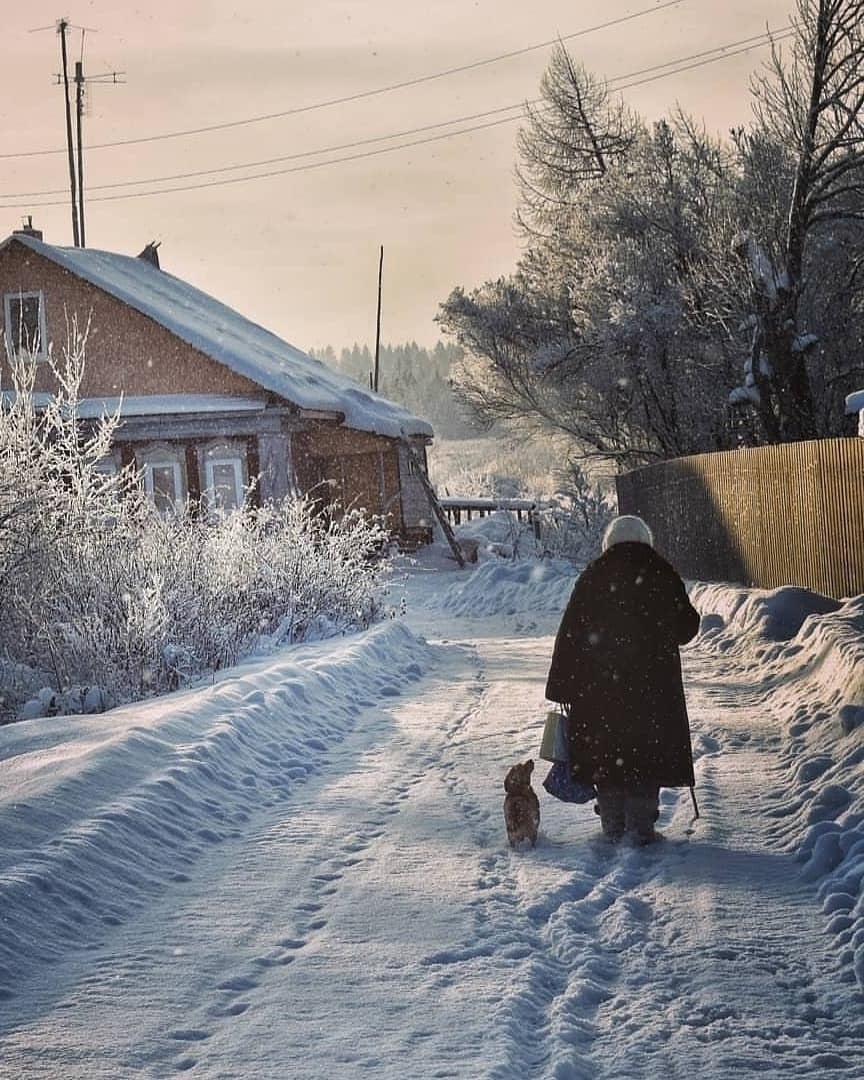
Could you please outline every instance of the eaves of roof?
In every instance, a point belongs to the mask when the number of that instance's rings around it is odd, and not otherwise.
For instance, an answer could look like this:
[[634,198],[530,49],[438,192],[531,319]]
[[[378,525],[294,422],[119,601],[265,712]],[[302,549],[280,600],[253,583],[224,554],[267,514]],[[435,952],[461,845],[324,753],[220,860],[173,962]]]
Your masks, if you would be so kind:
[[432,426],[399,405],[369,391],[212,297],[141,258],[92,249],[53,246],[24,233],[15,233],[0,244],[1,251],[14,240],[147,316],[200,352],[303,410],[343,416],[344,426],[391,437],[406,435],[432,437]]

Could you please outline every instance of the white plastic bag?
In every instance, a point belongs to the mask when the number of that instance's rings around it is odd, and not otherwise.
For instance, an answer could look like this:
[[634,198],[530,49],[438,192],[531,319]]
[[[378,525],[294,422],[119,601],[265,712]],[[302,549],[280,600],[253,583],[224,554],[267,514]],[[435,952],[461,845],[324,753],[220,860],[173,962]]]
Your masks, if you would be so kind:
[[568,719],[562,708],[556,708],[548,711],[545,718],[544,727],[540,750],[538,756],[543,760],[554,762],[567,762],[569,758],[568,735],[567,727]]

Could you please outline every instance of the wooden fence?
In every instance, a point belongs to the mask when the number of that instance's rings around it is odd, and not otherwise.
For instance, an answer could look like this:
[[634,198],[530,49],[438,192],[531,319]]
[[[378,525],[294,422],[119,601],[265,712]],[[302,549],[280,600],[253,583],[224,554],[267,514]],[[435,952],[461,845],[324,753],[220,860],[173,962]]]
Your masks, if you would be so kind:
[[441,496],[437,501],[453,525],[461,525],[463,518],[470,522],[475,514],[482,518],[498,511],[505,510],[516,514],[518,520],[523,521],[523,513],[529,524],[535,524],[538,508],[534,501],[521,499]]
[[637,514],[652,526],[657,548],[685,578],[709,581],[727,581],[768,589],[791,583],[837,598],[864,594],[864,438],[842,438],[746,449],[681,458],[628,472],[616,478],[619,512]]

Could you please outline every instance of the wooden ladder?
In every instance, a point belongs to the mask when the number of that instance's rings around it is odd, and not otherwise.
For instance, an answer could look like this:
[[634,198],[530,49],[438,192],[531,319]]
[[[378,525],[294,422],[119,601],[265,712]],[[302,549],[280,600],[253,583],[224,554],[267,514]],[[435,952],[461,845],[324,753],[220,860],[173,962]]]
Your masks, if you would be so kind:
[[415,471],[423,486],[433,510],[456,560],[460,567],[465,567],[465,557],[445,512],[440,505],[436,494],[427,476],[422,459],[403,432],[401,438],[404,445],[415,467]]

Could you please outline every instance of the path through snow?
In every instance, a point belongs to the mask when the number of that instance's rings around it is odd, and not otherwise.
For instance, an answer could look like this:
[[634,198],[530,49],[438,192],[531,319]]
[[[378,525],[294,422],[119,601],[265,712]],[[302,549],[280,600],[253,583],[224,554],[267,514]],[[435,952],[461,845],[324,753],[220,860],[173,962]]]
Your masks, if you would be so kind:
[[[550,603],[469,619],[440,604],[441,575],[414,573],[409,588],[408,624],[422,641],[392,623],[360,642],[309,650],[318,683],[306,669],[292,697],[285,664],[250,666],[208,691],[185,696],[151,728],[138,719],[117,744],[129,768],[92,768],[99,795],[67,794],[88,771],[60,757],[68,776],[53,794],[71,823],[50,820],[39,761],[26,768],[27,740],[1,763],[30,778],[20,797],[37,817],[19,849],[20,861],[3,879],[9,936],[0,960],[10,978],[0,1002],[0,1077],[83,1079],[176,1076],[309,1080],[326,1077],[591,1078],[861,1077],[864,1058],[862,996],[849,962],[829,933],[817,888],[786,848],[789,822],[799,808],[788,789],[787,711],[772,713],[762,687],[727,655],[686,649],[685,662],[702,818],[694,823],[689,792],[663,791],[659,843],[646,849],[608,846],[590,808],[558,805],[541,790],[543,762],[534,774],[544,813],[540,843],[532,853],[510,852],[502,826],[503,774],[513,761],[536,753],[544,708],[543,687],[557,618],[567,594]],[[309,713],[307,725],[253,724],[252,708]],[[123,863],[120,848],[132,851],[142,828],[151,829],[147,845]],[[29,922],[16,905],[17,890],[30,890]],[[224,722],[198,731],[194,719],[208,712]],[[334,717],[335,738],[326,737],[325,714]],[[138,743],[151,755],[136,771]],[[75,862],[64,863],[74,832]],[[52,869],[40,887],[37,865]]]

